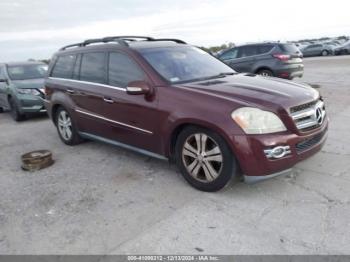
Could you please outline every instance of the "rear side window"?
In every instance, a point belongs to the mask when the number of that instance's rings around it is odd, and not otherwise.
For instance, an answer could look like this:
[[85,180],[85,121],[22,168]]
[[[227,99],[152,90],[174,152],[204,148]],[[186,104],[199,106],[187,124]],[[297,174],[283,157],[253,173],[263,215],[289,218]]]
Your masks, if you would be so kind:
[[258,48],[257,53],[259,54],[263,54],[267,53],[271,51],[273,47],[273,45],[265,44],[263,45],[261,45],[257,46],[257,50]]
[[51,74],[52,77],[64,78],[68,78],[68,79],[72,77],[72,73],[75,60],[76,56],[74,55],[63,55],[65,56],[60,56],[58,57]]
[[105,83],[106,70],[105,67],[105,53],[100,52],[96,53],[84,53],[82,57],[80,73],[80,80],[91,82],[101,83]]
[[258,47],[253,45],[251,46],[243,46],[239,48],[239,52],[238,56],[244,58],[242,57],[247,57],[257,55],[258,53],[257,48]]
[[138,65],[126,55],[119,53],[110,53],[109,58],[109,79],[108,84],[113,86],[125,88],[130,81],[144,80],[145,78],[144,72],[140,69]]
[[291,53],[293,54],[299,52],[299,51],[298,47],[294,44],[280,44],[279,46],[281,50],[282,51],[286,53]]

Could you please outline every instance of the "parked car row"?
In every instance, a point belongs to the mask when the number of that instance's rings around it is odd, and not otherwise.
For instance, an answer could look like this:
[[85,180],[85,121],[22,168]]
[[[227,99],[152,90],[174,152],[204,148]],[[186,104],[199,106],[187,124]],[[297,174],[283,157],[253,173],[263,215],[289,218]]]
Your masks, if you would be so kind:
[[350,40],[344,40],[336,40],[304,42],[300,42],[294,43],[301,51],[302,52],[304,57],[315,56],[341,55],[343,55],[350,54]]
[[[238,73],[226,64],[202,50],[177,39],[157,39],[149,37],[118,36],[89,40],[63,47],[52,57],[45,81],[45,98],[41,93],[41,88],[32,78],[42,79],[46,68],[41,64],[31,64],[33,72],[29,77],[20,67],[29,65],[2,65],[4,73],[2,80],[12,92],[7,92],[18,105],[19,113],[28,107],[33,107],[37,98],[41,98],[62,142],[68,145],[75,145],[89,139],[123,147],[146,155],[175,162],[187,182],[197,189],[205,191],[216,191],[228,184],[232,177],[242,173],[245,181],[251,183],[290,173],[292,166],[320,151],[327,137],[328,123],[324,101],[319,92],[307,85],[272,77],[266,68],[255,68],[268,73],[260,75],[249,73]],[[238,57],[248,64],[247,58],[262,57],[268,61],[274,74],[288,78],[302,73],[301,54],[294,45],[272,43],[235,48],[225,55],[226,58]],[[277,64],[284,69],[279,71]]]

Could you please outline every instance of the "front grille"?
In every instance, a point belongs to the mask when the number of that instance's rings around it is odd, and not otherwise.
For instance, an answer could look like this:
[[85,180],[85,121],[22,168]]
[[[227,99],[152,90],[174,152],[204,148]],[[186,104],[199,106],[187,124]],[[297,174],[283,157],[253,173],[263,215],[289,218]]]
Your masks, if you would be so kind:
[[290,108],[290,113],[292,113],[292,114],[296,112],[304,110],[314,106],[317,102],[317,100],[304,104],[296,106]]
[[326,114],[324,102],[321,100],[315,100],[315,101],[305,104],[297,106],[290,108],[290,110],[291,116],[296,126],[300,131],[304,132],[309,131],[318,127],[323,123]]
[[316,135],[311,138],[305,140],[296,144],[296,150],[298,154],[299,154],[309,149],[320,142],[325,134],[326,130],[321,133]]

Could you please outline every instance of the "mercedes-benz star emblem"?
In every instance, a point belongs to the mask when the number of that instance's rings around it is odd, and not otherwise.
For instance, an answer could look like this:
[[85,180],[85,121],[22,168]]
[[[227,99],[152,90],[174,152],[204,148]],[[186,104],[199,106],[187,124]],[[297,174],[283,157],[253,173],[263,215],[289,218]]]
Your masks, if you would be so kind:
[[322,111],[320,107],[316,109],[316,119],[318,124],[321,125],[323,121]]

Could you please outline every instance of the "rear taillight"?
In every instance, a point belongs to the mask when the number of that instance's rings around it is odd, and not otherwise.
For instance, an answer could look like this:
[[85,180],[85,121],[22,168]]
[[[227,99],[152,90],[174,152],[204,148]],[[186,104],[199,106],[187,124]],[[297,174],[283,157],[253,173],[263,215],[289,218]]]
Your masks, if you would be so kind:
[[288,61],[291,57],[290,55],[282,54],[273,54],[273,58],[274,56],[275,58],[280,60],[283,61]]

